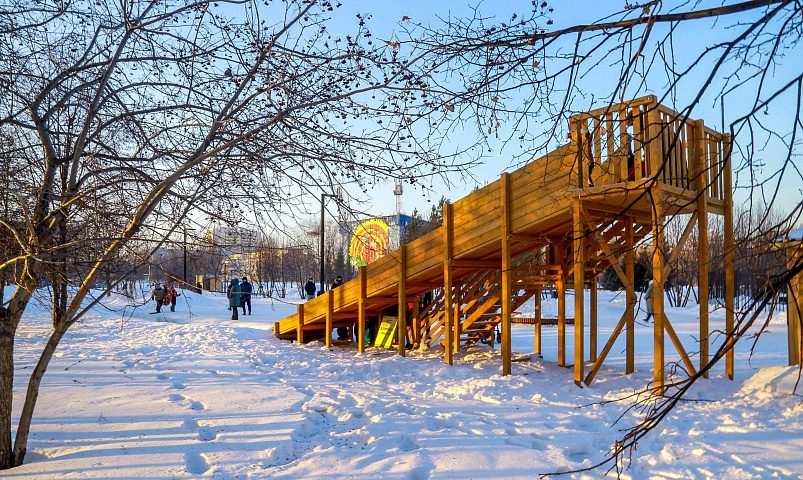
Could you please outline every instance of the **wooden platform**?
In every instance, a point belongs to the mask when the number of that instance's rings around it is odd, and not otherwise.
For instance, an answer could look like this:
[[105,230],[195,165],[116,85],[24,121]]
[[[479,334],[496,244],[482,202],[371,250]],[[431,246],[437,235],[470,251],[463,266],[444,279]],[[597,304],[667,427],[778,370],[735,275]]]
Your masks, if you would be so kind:
[[[274,324],[275,336],[303,341],[324,337],[330,346],[332,328],[355,325],[360,332],[358,350],[362,353],[366,316],[380,316],[385,309],[399,305],[401,333],[409,322],[417,343],[452,345],[445,350],[445,362],[452,364],[452,353],[477,342],[502,323],[503,374],[511,373],[510,333],[511,313],[533,298],[540,317],[540,290],[553,287],[558,293],[559,364],[565,365],[565,291],[568,285],[575,288],[575,381],[590,383],[608,351],[597,355],[595,294],[597,277],[611,264],[627,288],[628,307],[606,349],[625,328],[628,332],[628,371],[632,371],[632,335],[635,300],[633,258],[634,246],[650,235],[654,247],[654,278],[661,300],[656,302],[656,328],[668,333],[679,350],[683,350],[663,313],[663,282],[673,259],[663,246],[663,229],[667,215],[692,214],[680,245],[687,239],[697,224],[700,245],[707,245],[707,213],[726,215],[726,232],[731,211],[728,138],[657,103],[652,95],[572,117],[572,141],[444,208],[444,226],[361,268],[359,277],[300,306],[297,313]],[[585,338],[584,287],[591,288],[590,335],[591,371],[585,376],[584,342]],[[663,334],[656,337],[656,387],[663,387]],[[707,312],[701,311],[702,362],[707,361]],[[535,352],[541,354],[540,322],[536,324]],[[425,292],[433,292],[433,301],[425,306],[420,302]],[[707,255],[699,277],[707,280]],[[404,341],[400,341],[399,354],[404,355]]]

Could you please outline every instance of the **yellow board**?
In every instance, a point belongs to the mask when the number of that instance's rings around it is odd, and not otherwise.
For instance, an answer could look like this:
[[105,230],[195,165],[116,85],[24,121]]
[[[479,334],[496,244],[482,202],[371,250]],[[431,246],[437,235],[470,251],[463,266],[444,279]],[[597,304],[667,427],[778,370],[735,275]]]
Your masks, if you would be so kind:
[[392,343],[395,338],[398,324],[398,316],[384,316],[381,322],[375,343],[375,346],[383,348],[392,348]]

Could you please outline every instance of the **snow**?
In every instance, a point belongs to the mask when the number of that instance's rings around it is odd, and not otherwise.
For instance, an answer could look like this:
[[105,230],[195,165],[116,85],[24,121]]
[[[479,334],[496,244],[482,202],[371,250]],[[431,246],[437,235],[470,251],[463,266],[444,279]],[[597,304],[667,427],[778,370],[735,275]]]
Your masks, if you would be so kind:
[[[572,369],[557,366],[557,327],[543,327],[543,359],[533,354],[533,327],[516,325],[513,334],[515,357],[530,356],[531,360],[514,363],[512,376],[502,376],[499,352],[480,345],[455,354],[455,366],[445,366],[441,350],[416,351],[403,358],[388,350],[369,348],[364,355],[349,347],[326,348],[318,342],[301,345],[273,337],[272,323],[294,312],[298,300],[253,299],[253,314],[232,322],[223,295],[185,293],[174,314],[150,315],[152,304],[132,310],[124,298],[115,294],[69,331],[59,347],[43,380],[24,466],[0,473],[0,478],[51,479],[263,479],[533,479],[544,473],[568,471],[597,464],[625,429],[636,424],[642,412],[628,409],[628,402],[611,402],[646,386],[652,379],[652,326],[636,325],[636,373],[624,375],[624,336],[616,343],[592,385],[583,389],[573,383]],[[699,381],[667,419],[639,443],[621,477],[627,479],[738,479],[803,478],[803,407],[800,396],[793,393],[800,371],[787,365],[785,316],[782,312],[750,353],[751,341],[737,347],[735,381],[727,380],[723,365],[715,366],[710,379]],[[50,330],[49,313],[32,304],[20,325],[16,342],[15,415],[20,411],[27,380]],[[599,292],[600,352],[624,309],[624,296],[613,292]],[[667,309],[669,318],[688,351],[697,351],[697,306]],[[607,466],[567,478],[603,478]],[[711,313],[711,329],[723,328],[724,314],[721,310]],[[567,327],[567,361],[572,362],[573,327]],[[556,314],[556,302],[544,300],[544,316]],[[667,362],[678,359],[667,337]],[[572,316],[573,300],[569,298],[567,315]]]

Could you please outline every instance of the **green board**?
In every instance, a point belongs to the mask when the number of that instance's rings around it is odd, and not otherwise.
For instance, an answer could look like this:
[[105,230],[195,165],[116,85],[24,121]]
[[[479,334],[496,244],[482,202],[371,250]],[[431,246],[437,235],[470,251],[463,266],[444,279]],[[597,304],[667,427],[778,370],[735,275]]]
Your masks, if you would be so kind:
[[396,335],[398,324],[398,316],[383,316],[376,339],[375,346],[386,348],[391,348]]

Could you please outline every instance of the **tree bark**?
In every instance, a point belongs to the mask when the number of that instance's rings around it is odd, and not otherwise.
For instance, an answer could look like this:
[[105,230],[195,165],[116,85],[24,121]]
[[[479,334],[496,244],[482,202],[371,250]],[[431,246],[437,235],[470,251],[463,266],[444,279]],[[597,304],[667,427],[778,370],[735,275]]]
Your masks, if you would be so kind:
[[34,283],[31,279],[26,283],[18,286],[6,310],[0,310],[0,469],[6,469],[14,466],[11,438],[14,367],[14,339],[17,326],[30,297]]
[[30,378],[25,400],[17,429],[13,452],[12,467],[14,467],[22,465],[27,449],[27,441],[34,410],[39,393],[39,389],[42,379],[51,359],[53,354],[64,334],[68,330],[70,323],[62,321],[53,332],[41,354],[38,362]]

